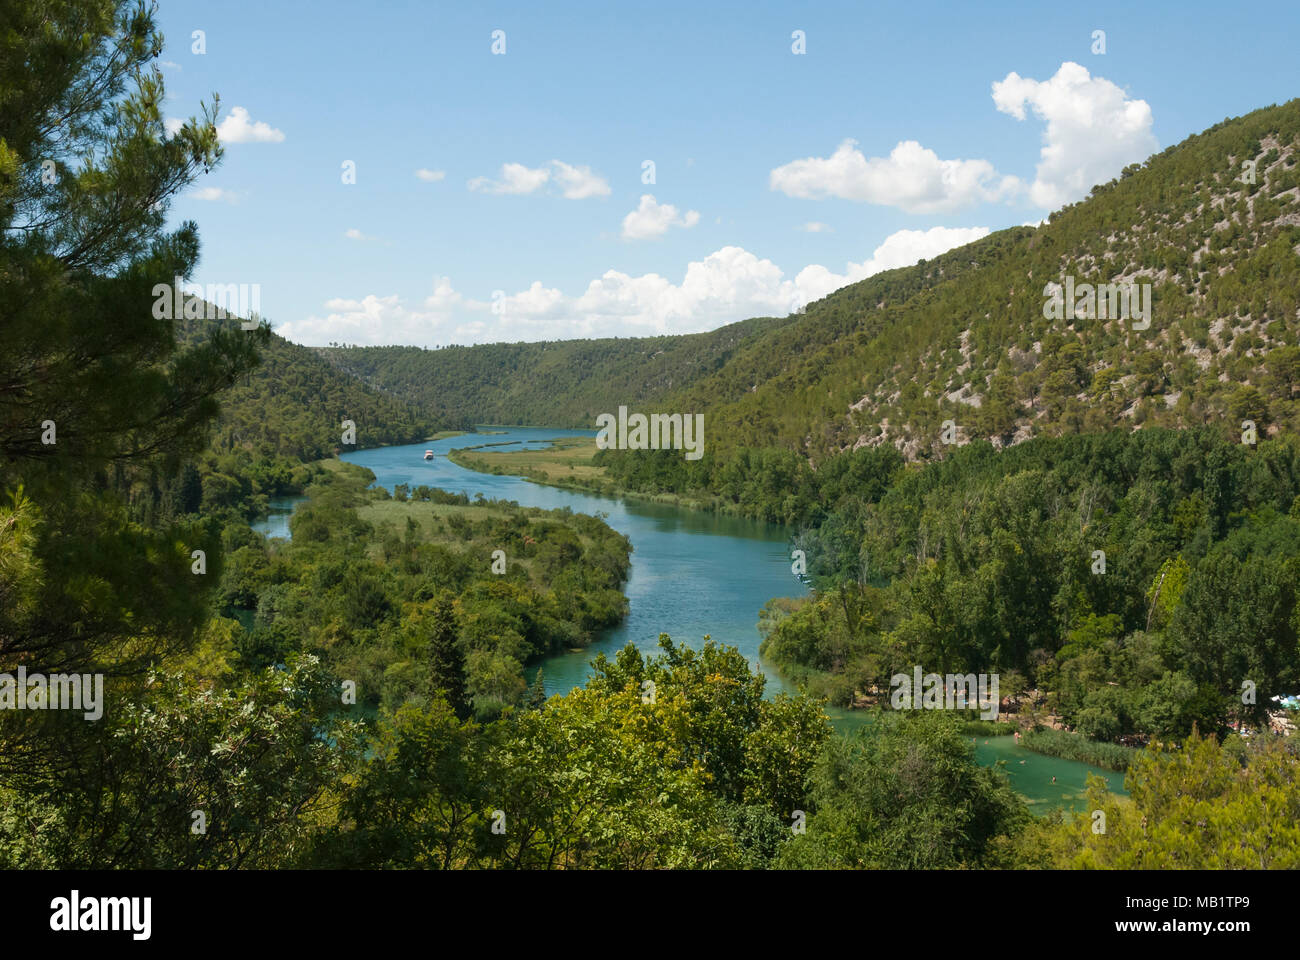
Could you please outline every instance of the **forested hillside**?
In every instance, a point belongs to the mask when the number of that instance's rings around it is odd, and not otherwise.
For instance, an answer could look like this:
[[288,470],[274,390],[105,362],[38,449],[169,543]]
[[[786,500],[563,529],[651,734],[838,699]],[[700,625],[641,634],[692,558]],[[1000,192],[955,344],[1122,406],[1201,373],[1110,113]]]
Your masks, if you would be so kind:
[[[1000,447],[1037,435],[1102,430],[1118,425],[1217,425],[1238,432],[1243,418],[1255,421],[1261,434],[1297,420],[1293,391],[1300,377],[1296,311],[1300,301],[1300,165],[1300,100],[1226,121],[1123,171],[1121,178],[1094,188],[1088,200],[1059,209],[1044,226],[1011,228],[917,265],[883,273],[844,288],[784,320],[755,320],[685,337],[419,349],[384,347],[321,350],[332,363],[387,391],[418,401],[424,409],[482,421],[592,427],[596,413],[654,402],[664,410],[706,412],[711,456],[726,460],[738,447],[782,447],[818,461],[837,451],[863,445],[894,444],[909,460],[942,455],[941,424],[953,420],[958,444],[982,436]],[[1046,287],[1069,278],[1073,284],[1150,283],[1152,304],[1149,328],[1123,319],[1045,318]]]
[[963,448],[940,463],[898,471],[888,486],[845,495],[821,524],[797,538],[820,593],[772,611],[764,652],[772,661],[842,703],[858,692],[887,687],[889,676],[917,662],[947,669],[1000,672],[1006,695],[1033,688],[1047,692],[1048,709],[1087,737],[1110,741],[1123,737],[1181,739],[1194,729],[1220,732],[1240,721],[1265,728],[1276,697],[1292,693],[1300,679],[1296,666],[1296,572],[1300,549],[1300,449],[1291,435],[1251,446],[1226,442],[1213,429],[1151,430],[1037,439],[999,453],[984,441]]
[[[1037,229],[1012,229],[923,265],[870,278],[790,318],[753,320],[690,337],[443,349],[308,350],[234,321],[182,321],[150,309],[157,278],[192,277],[200,261],[197,224],[167,225],[168,204],[224,156],[215,105],[178,126],[168,121],[154,9],[128,0],[1,2],[0,81],[0,561],[0,869],[453,868],[878,868],[1296,866],[1300,863],[1299,741],[1275,704],[1300,686],[1300,443],[1295,438],[1297,190],[1300,102],[1250,115],[1175,147]],[[547,697],[538,659],[583,648],[625,617],[633,541],[596,517],[395,482],[390,492],[334,451],[414,440],[479,419],[589,424],[597,413],[644,402],[707,413],[705,459],[687,462],[678,451],[602,451],[588,475],[572,446],[544,453],[570,474],[624,487],[707,492],[710,504],[789,522],[815,593],[766,607],[766,655],[811,689],[766,697],[767,678],[738,647],[660,632],[658,654],[626,646],[594,656],[587,684]],[[880,710],[851,737],[836,735],[816,693],[853,703],[910,665],[999,674],[1029,737],[1050,719],[1126,758],[1137,741],[1127,800],[1095,790],[1088,806],[1113,825],[1099,834],[1090,816],[1034,820],[1003,769],[979,766],[968,712]],[[1043,320],[1041,289],[1071,270],[1082,280],[1145,276],[1158,285],[1151,328]],[[656,510],[654,524],[691,536],[664,553],[715,603],[695,530]],[[305,493],[286,539],[268,539],[248,524],[278,495]],[[935,448],[944,416],[975,442]],[[1258,183],[1233,184],[1243,158],[1257,158]],[[773,543],[745,536],[745,548],[770,564]],[[1258,421],[1259,442],[1241,442],[1239,417]],[[670,627],[673,601],[650,607]],[[747,568],[712,563],[737,582]]]
[[[1002,445],[1033,435],[1104,429],[1117,424],[1186,426],[1212,423],[1239,432],[1241,419],[1254,419],[1260,427],[1294,423],[1293,386],[1300,371],[1296,337],[1300,282],[1300,209],[1297,205],[1300,100],[1225,122],[1124,171],[1120,179],[1094,188],[1091,198],[1057,211],[1043,227],[1006,230],[913,267],[874,277],[840,290],[732,359],[727,367],[666,399],[672,409],[707,410],[713,447],[782,445],[818,457],[854,445],[893,443],[910,458],[938,455],[942,421],[954,419],[960,441],[982,436]],[[1045,286],[1072,276],[1075,283],[1151,282],[1153,303],[1149,329],[1139,330],[1119,319],[1045,319]],[[905,300],[896,295],[900,275],[925,288]],[[1255,161],[1254,184],[1241,182],[1247,160]]]
[[[334,368],[309,349],[284,340],[264,326],[258,331],[244,331],[239,319],[188,319],[175,322],[177,343],[191,351],[210,350],[225,338],[255,349],[246,372],[221,393],[217,416],[206,428],[206,443],[189,462],[169,461],[117,468],[114,483],[126,495],[135,518],[151,524],[198,512],[251,519],[265,513],[269,498],[302,492],[315,472],[303,464],[329,457],[342,450],[421,441],[440,430],[451,428],[455,421],[379,391]],[[344,420],[354,424],[353,446],[344,444]]]
[[[341,447],[343,419],[355,422],[357,447],[418,442],[440,430],[456,428],[463,422],[429,405],[417,405],[358,381],[320,358],[315,352],[272,334],[259,349],[260,363],[245,378],[223,393],[213,444],[215,451],[243,451],[255,459],[281,457],[309,460],[330,456]],[[203,341],[214,325],[238,327],[236,320],[184,320],[178,338],[186,345]]]
[[672,391],[723,368],[729,358],[770,331],[786,326],[790,319],[759,318],[732,324],[709,333],[676,336],[457,346],[433,350],[402,346],[321,348],[317,351],[340,369],[383,390],[419,403],[423,409],[442,412],[454,419],[485,423],[578,427],[590,427],[599,413],[616,410],[618,405],[656,402]]

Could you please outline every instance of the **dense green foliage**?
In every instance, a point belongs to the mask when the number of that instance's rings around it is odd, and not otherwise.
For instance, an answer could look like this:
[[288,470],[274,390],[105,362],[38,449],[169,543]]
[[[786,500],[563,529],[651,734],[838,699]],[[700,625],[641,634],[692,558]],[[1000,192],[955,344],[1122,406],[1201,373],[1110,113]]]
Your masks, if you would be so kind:
[[926,671],[1000,673],[1004,696],[1035,687],[1050,692],[1048,706],[1085,737],[1107,741],[1127,736],[1182,738],[1197,724],[1206,732],[1240,721],[1265,726],[1275,696],[1293,693],[1299,684],[1296,580],[1300,567],[1300,446],[1291,435],[1250,445],[1228,443],[1214,430],[1148,430],[1033,440],[1000,453],[984,442],[964,447],[939,463],[900,472],[878,502],[847,501],[795,540],[820,591],[809,600],[793,602],[765,624],[764,655],[843,703],[857,691],[889,688],[889,677],[921,663]]
[[[253,460],[284,458],[309,461],[329,456],[347,448],[342,443],[342,420],[352,420],[356,425],[355,448],[419,442],[440,430],[464,427],[466,419],[453,419],[386,394],[340,372],[313,351],[272,334],[260,348],[261,362],[256,370],[224,393],[211,448],[219,455],[240,450]],[[216,320],[188,321],[182,339],[206,337]]]
[[[209,585],[191,573],[191,551],[205,548],[219,565],[215,526],[191,518],[145,526],[133,521],[117,491],[158,472],[171,473],[204,444],[206,424],[218,410],[217,394],[253,369],[268,331],[213,330],[207,339],[182,348],[173,320],[153,315],[153,282],[190,273],[199,257],[194,223],[163,231],[170,199],[222,156],[211,114],[188,122],[170,138],[164,137],[162,76],[150,66],[162,45],[146,9],[106,2],[3,3],[0,74],[0,307],[5,337],[0,367],[0,670],[22,665],[32,672],[80,671],[105,673],[115,697],[137,692],[147,667],[191,643],[204,623]],[[94,738],[75,735],[87,722],[62,710],[23,715],[6,710],[0,718],[0,779],[20,774],[33,793],[44,792],[72,769],[93,765]],[[44,176],[46,159],[54,163],[54,183]]]
[[55,743],[76,745],[77,766],[53,778],[12,778],[0,784],[0,868],[160,869],[266,867],[285,865],[307,853],[310,827],[329,800],[328,789],[360,762],[362,743],[358,726],[337,713],[338,683],[315,658],[300,658],[285,670],[249,672],[221,689],[177,670],[148,675],[148,693],[116,691],[102,721],[67,729]]
[[[550,512],[499,501],[477,501],[435,490],[398,488],[396,502],[383,488],[366,490],[374,475],[355,465],[338,463],[311,486],[291,519],[292,541],[270,543],[235,524],[226,529],[228,559],[217,600],[230,616],[252,621],[248,630],[228,620],[220,636],[221,654],[244,670],[262,669],[300,651],[317,654],[342,677],[354,680],[361,704],[397,706],[414,696],[444,696],[455,705],[468,693],[481,717],[522,702],[526,691],[523,665],[537,658],[588,644],[598,629],[618,623],[627,611],[620,587],[628,571],[630,544],[598,519],[564,510]],[[447,687],[460,661],[465,689]],[[493,572],[494,550],[505,554],[501,573]]]
[[[394,399],[339,372],[308,349],[291,343],[265,330],[259,340],[259,364],[223,393],[219,415],[211,426],[208,447],[185,464],[155,464],[123,483],[134,518],[150,525],[200,513],[225,519],[251,519],[266,514],[269,498],[300,494],[319,471],[303,465],[348,449],[418,442],[451,425],[449,420],[427,417],[407,402]],[[198,345],[217,335],[240,336],[238,320],[190,319],[178,324],[179,342]],[[344,445],[344,420],[356,427],[351,445]]]
[[[155,462],[118,480],[134,519],[148,525],[173,522],[201,514],[224,521],[249,520],[266,515],[270,499],[301,494],[322,471],[313,462],[349,449],[422,441],[449,425],[449,421],[426,416],[405,401],[396,400],[339,372],[309,349],[291,343],[265,329],[259,333],[257,366],[223,391],[219,415],[208,427],[208,446],[184,462]],[[238,319],[189,319],[176,324],[179,343],[200,345],[213,336],[241,336]],[[344,420],[353,423],[356,434],[344,445]]]
[[666,635],[659,640],[664,654],[646,659],[629,645],[613,663],[599,656],[588,688],[548,700],[541,710],[512,711],[487,726],[459,721],[440,700],[425,708],[411,702],[380,719],[374,758],[344,792],[340,821],[321,836],[314,862],[325,865],[544,868],[765,866],[791,836],[791,806],[803,803],[803,783],[830,728],[817,706],[802,698],[762,699],[764,682],[737,651],[706,642],[699,652],[676,646]]
[[[1263,425],[1292,422],[1295,104],[1229,123],[1153,160],[1036,231],[1015,229],[911,270],[893,271],[832,296],[797,319],[752,321],[700,337],[434,351],[442,356],[339,350],[325,362],[258,329],[154,316],[152,284],[191,275],[199,253],[194,225],[163,232],[168,199],[221,158],[212,112],[167,136],[152,13],[122,0],[0,2],[0,304],[7,330],[0,370],[0,672],[103,674],[102,717],[66,710],[0,710],[0,868],[465,867],[503,868],[1293,867],[1300,863],[1295,739],[1224,735],[1226,723],[1261,727],[1273,696],[1297,687],[1298,444],[1291,436],[1229,444],[1222,425],[1176,432],[1152,426],[1250,414]],[[629,543],[599,518],[417,488],[371,489],[368,471],[329,459],[345,418],[356,422],[358,445],[408,440],[474,418],[579,421],[621,403],[668,397],[709,404],[711,452],[704,461],[615,453],[601,461],[615,482],[659,492],[704,493],[720,506],[804,524],[796,543],[819,590],[810,600],[773,600],[761,613],[766,655],[840,699],[882,688],[893,670],[998,671],[1011,697],[1037,686],[1080,735],[1180,740],[1133,754],[1124,801],[1094,788],[1090,804],[1107,818],[1032,820],[1000,771],[975,765],[968,724],[954,714],[881,712],[853,739],[834,737],[818,702],[803,694],[764,698],[765,681],[736,649],[712,643],[596,657],[588,687],[548,699],[530,660],[584,644],[625,614]],[[1068,266],[1086,276],[1108,258],[1107,275],[1136,267],[1157,278],[1164,319],[1144,340],[1102,325],[1074,341],[1032,318],[1037,279]],[[1038,411],[1049,434],[1114,423],[1137,392],[1170,403],[1130,407],[1145,430],[1035,439],[1001,452],[979,441],[924,467],[904,466],[951,402],[940,394],[984,375],[990,387],[972,432],[1000,440]],[[288,541],[267,541],[246,524],[273,496],[306,491]],[[898,425],[903,451],[886,442],[831,457],[875,417]],[[1259,155],[1263,179],[1253,191],[1231,185],[1232,164]],[[464,397],[440,404],[437,365],[457,370]],[[1052,734],[1055,751],[1102,749]],[[1186,364],[1187,339],[1213,350]],[[1091,374],[1092,408],[1073,392]]]
[[1032,826],[1010,842],[1007,857],[1026,866],[1085,869],[1296,869],[1300,864],[1300,783],[1295,776],[1297,759],[1295,738],[1259,737],[1246,741],[1234,736],[1222,742],[1193,735],[1181,748],[1164,747],[1139,753],[1126,778],[1127,799],[1107,792],[1098,778],[1090,782],[1089,814],[1072,819],[1056,815]]
[[817,811],[808,819],[807,830],[784,847],[777,864],[783,868],[935,869],[998,866],[996,841],[1011,837],[1032,818],[1001,772],[973,764],[973,745],[952,717],[937,713],[890,713],[879,716],[852,739],[837,738],[818,762],[811,781],[811,800]]
[[591,462],[604,470],[611,483],[610,490],[624,489],[654,493],[671,493],[723,511],[736,512],[777,523],[819,523],[831,508],[846,501],[874,502],[882,494],[893,476],[905,465],[902,456],[893,447],[865,447],[830,458],[816,471],[806,459],[790,450],[737,448],[731,458],[724,460],[706,455],[698,461],[687,461],[677,452],[598,450]]
[[451,421],[592,428],[597,414],[616,411],[619,404],[650,404],[686,383],[715,372],[738,350],[789,321],[764,318],[735,323],[707,333],[673,336],[458,346],[429,349],[396,346],[319,348],[319,354],[342,370],[385,391],[417,401],[424,410],[436,411]]

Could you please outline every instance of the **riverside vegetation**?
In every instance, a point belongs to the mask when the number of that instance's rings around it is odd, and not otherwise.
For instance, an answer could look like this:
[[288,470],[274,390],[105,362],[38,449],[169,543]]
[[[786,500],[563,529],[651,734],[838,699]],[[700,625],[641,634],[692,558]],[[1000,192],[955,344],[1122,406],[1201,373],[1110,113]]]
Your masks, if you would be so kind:
[[[629,569],[629,542],[596,518],[570,512],[526,509],[510,502],[475,500],[426,488],[366,489],[374,474],[354,465],[332,460],[291,518],[292,541],[270,544],[241,524],[227,526],[226,563],[215,602],[230,618],[214,618],[201,655],[218,676],[230,675],[234,656],[248,669],[263,669],[304,651],[317,655],[340,676],[354,680],[363,706],[397,706],[414,696],[442,690],[459,713],[485,719],[525,700],[524,664],[549,653],[584,646],[596,630],[619,622],[627,608],[619,588]],[[241,613],[251,629],[240,628]]]
[[[0,58],[0,299],[6,323],[0,408],[0,668],[104,674],[105,712],[95,723],[67,711],[0,712],[0,866],[32,868],[403,867],[721,867],[1296,866],[1300,851],[1295,739],[1224,733],[1227,718],[1259,723],[1258,706],[1294,679],[1295,445],[1286,435],[1247,449],[1226,443],[1223,426],[1040,439],[1002,451],[975,443],[918,469],[906,441],[832,454],[879,412],[921,437],[946,408],[933,379],[962,366],[960,341],[918,356],[915,371],[885,367],[890,343],[944,343],[947,325],[992,315],[971,370],[992,373],[986,412],[994,436],[1045,408],[1044,433],[1072,431],[1071,382],[1021,360],[1088,365],[1128,335],[1067,352],[1050,341],[1032,292],[1017,278],[1010,311],[997,263],[1059,264],[1063,252],[1141,251],[1164,276],[1155,313],[1182,289],[1192,341],[1203,334],[1214,366],[1185,383],[1189,398],[1147,418],[1210,416],[1239,395],[1210,376],[1268,371],[1295,318],[1281,186],[1292,173],[1293,104],[1235,121],[1162,155],[1038,232],[1019,230],[841,291],[802,317],[754,321],[693,340],[664,339],[663,366],[644,368],[637,343],[618,361],[642,408],[660,392],[696,390],[718,440],[699,463],[610,453],[608,469],[649,492],[682,481],[762,515],[799,521],[819,594],[767,612],[773,653],[832,684],[865,682],[900,653],[924,655],[936,668],[988,664],[1054,685],[1062,711],[1100,731],[1149,730],[1178,739],[1137,754],[1127,799],[1096,793],[1110,830],[1093,835],[1086,818],[1031,818],[999,770],[978,767],[961,719],[937,712],[885,713],[850,739],[834,736],[817,700],[805,694],[764,699],[764,681],[735,650],[710,641],[596,658],[588,686],[550,699],[524,686],[531,657],[584,639],[622,614],[628,544],[599,520],[428,490],[369,491],[367,474],[331,460],[340,420],[355,420],[360,444],[415,440],[506,411],[430,402],[376,382],[350,350],[324,364],[261,327],[151,317],[153,283],[192,274],[200,248],[195,224],[164,230],[167,201],[222,158],[212,109],[165,136],[159,38],[147,8],[112,0],[0,1],[10,56]],[[290,543],[267,542],[247,526],[270,497],[305,491]],[[1258,154],[1265,183],[1241,197],[1222,170]],[[1288,424],[1290,394],[1261,380],[1267,423]],[[1107,402],[1133,403],[1122,348]],[[1152,245],[1128,228],[1138,211],[1171,239]],[[1187,231],[1214,230],[1209,251],[1176,245]],[[1255,707],[1228,699],[1243,677],[1259,686]],[[1027,342],[1007,362],[982,348],[1002,339]],[[1219,314],[1250,320],[1224,348]],[[41,161],[54,157],[62,174],[53,190],[40,182]],[[522,393],[512,417],[552,416]],[[1108,550],[1107,574],[1089,572],[1091,550]],[[856,420],[835,402],[871,395]],[[494,549],[506,550],[505,573],[491,571]]]

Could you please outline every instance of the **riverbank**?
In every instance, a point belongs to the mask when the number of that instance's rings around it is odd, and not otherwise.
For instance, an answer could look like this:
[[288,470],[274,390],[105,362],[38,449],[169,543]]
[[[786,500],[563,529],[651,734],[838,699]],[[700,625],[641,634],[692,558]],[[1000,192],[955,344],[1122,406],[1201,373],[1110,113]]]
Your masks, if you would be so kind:
[[[563,694],[588,683],[591,659],[601,652],[612,659],[628,642],[650,656],[658,653],[657,638],[662,631],[695,646],[705,635],[736,648],[768,676],[767,696],[793,691],[793,684],[758,654],[760,634],[755,625],[756,613],[773,597],[802,595],[808,588],[790,573],[789,528],[719,512],[684,510],[675,505],[569,490],[511,475],[472,472],[452,462],[447,455],[457,439],[434,444],[435,459],[423,461],[424,445],[375,448],[343,454],[346,460],[371,469],[378,484],[392,490],[403,484],[414,490],[422,485],[549,509],[565,508],[596,515],[633,542],[632,567],[622,591],[630,601],[629,613],[619,625],[601,630],[590,647],[560,651],[527,667],[530,681],[537,667],[543,668],[546,694]],[[1086,804],[1084,783],[1089,772],[1108,773],[1113,791],[1123,793],[1122,777],[1075,762],[1032,753],[991,729],[986,733],[964,731],[976,744],[976,760],[985,767],[1002,763],[1013,784],[1037,814],[1059,808],[1082,810]],[[499,438],[537,448],[565,435],[563,430],[514,430]],[[849,733],[869,720],[869,712],[826,707],[836,731]],[[399,508],[390,500],[368,501],[373,520],[393,519],[383,515]],[[275,524],[287,538],[288,501]],[[405,521],[391,525],[400,537]],[[427,501],[415,510],[433,512]]]
[[1134,748],[1112,743],[1091,740],[1071,731],[1048,729],[1026,731],[1020,738],[1020,744],[1026,749],[1046,755],[1102,767],[1122,773],[1126,771],[1139,751]]
[[[306,493],[285,516],[283,530],[294,535],[250,545],[243,565],[232,569],[225,580],[230,618],[239,621],[244,632],[231,641],[246,660],[250,649],[264,661],[301,648],[316,653],[340,676],[356,679],[359,702],[392,707],[428,692],[434,666],[462,679],[445,690],[483,723],[524,702],[541,663],[552,655],[585,648],[622,623],[629,610],[622,588],[631,567],[629,538],[589,514],[443,490],[439,485],[402,483],[349,460],[322,463]],[[286,637],[308,637],[301,647],[282,647]],[[447,642],[456,644],[460,659],[445,650]]]
[[707,500],[675,494],[651,494],[622,487],[609,478],[605,470],[592,462],[597,449],[593,437],[561,437],[553,440],[550,447],[533,450],[495,450],[490,448],[513,445],[509,442],[498,442],[453,449],[446,455],[452,463],[469,470],[492,475],[518,477],[534,483],[605,497],[617,497],[696,510],[742,515],[739,510],[733,510],[720,499]]

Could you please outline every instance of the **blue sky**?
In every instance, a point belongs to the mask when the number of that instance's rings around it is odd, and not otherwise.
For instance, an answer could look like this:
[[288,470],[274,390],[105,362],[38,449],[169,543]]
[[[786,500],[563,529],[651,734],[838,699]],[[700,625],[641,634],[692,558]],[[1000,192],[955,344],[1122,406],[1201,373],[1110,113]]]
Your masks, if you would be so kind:
[[[172,205],[172,218],[198,220],[204,245],[199,283],[257,283],[263,312],[280,332],[298,342],[440,344],[695,332],[754,315],[782,315],[846,282],[938,252],[1005,226],[1035,221],[1132,163],[1221,121],[1300,93],[1294,48],[1300,9],[1295,3],[1209,4],[856,3],[440,4],[410,2],[160,2],[169,118],[190,117],[214,91],[221,93],[225,162]],[[1105,54],[1093,53],[1093,31],[1105,30]],[[505,32],[505,54],[492,54],[495,30]],[[342,183],[345,160],[356,164],[356,183]],[[655,162],[655,183],[642,182],[645,160]],[[806,53],[793,53],[795,30],[804,31]],[[203,30],[204,54],[192,52],[194,30]]]

